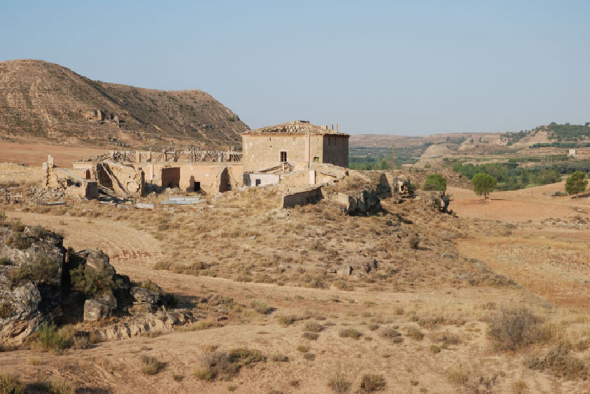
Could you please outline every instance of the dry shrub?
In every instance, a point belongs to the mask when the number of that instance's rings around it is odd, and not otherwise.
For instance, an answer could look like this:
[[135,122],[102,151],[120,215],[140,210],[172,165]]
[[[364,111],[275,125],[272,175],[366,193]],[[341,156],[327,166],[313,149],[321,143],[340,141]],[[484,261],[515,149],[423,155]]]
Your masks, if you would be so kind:
[[460,364],[458,367],[449,371],[447,375],[449,381],[453,384],[462,387],[465,392],[471,394],[492,394],[493,388],[497,381],[498,375],[494,375],[491,377],[487,377],[483,376],[473,369],[465,368]]
[[351,338],[357,340],[362,336],[361,332],[353,328],[347,328],[339,331],[339,336],[343,338]]
[[274,354],[271,356],[271,360],[274,362],[288,362],[289,360],[288,356],[286,356],[282,354],[276,353],[278,354]]
[[316,333],[321,331],[323,328],[323,326],[315,322],[307,322],[304,327],[304,331],[312,332]]
[[250,366],[256,363],[266,361],[266,357],[259,350],[252,350],[245,348],[237,348],[229,351],[231,352],[220,351],[204,354],[201,358],[202,368],[194,372],[194,376],[201,380],[209,381],[220,380],[229,380],[236,375],[243,366]]
[[384,338],[388,339],[392,339],[401,336],[401,334],[397,330],[392,327],[382,327],[379,331],[379,335]]
[[566,380],[587,379],[588,377],[588,371],[584,362],[569,354],[569,350],[562,347],[558,347],[550,350],[543,359],[536,357],[530,357],[525,360],[525,365],[532,369],[541,371],[548,370],[552,375]]
[[303,339],[304,338],[310,340],[317,340],[319,336],[317,333],[311,332],[307,332],[307,331],[302,334]]
[[372,392],[381,391],[385,389],[386,383],[385,379],[382,375],[374,374],[364,374],[361,380],[360,387],[362,391],[368,393]]
[[147,356],[143,355],[140,359],[143,365],[141,368],[141,372],[146,375],[154,375],[161,371],[165,367],[165,363],[158,360],[154,357]]
[[461,339],[458,334],[454,334],[446,331],[444,332],[433,333],[429,336],[432,341],[436,342],[441,344],[443,348],[447,348],[449,346],[453,346],[461,344]]
[[296,348],[296,350],[302,353],[306,353],[309,352],[310,348],[308,346],[302,345],[298,345]]
[[345,394],[349,393],[352,383],[348,382],[344,374],[339,373],[333,378],[332,378],[328,384],[328,387],[331,388],[334,393],[339,394]]
[[413,339],[420,341],[424,338],[424,334],[417,328],[415,327],[409,327],[407,331],[407,336]]
[[528,387],[524,381],[520,380],[518,380],[512,384],[512,390],[514,394],[523,394],[527,392],[528,388]]
[[280,324],[284,327],[286,327],[294,323],[297,319],[297,317],[292,315],[282,315],[278,317],[279,324]]
[[0,393],[13,394],[19,394],[24,393],[24,389],[22,385],[18,379],[13,376],[1,374],[0,377]]
[[312,361],[315,360],[315,354],[311,353],[305,353],[304,355],[304,359]]
[[272,313],[273,309],[273,308],[269,306],[266,302],[258,300],[255,300],[251,301],[251,307],[257,312],[261,314],[268,314]]
[[513,351],[547,339],[547,335],[541,328],[541,320],[537,317],[527,308],[523,307],[517,308],[503,308],[492,320],[489,327],[488,334],[493,343],[494,349],[498,351],[504,351],[506,350]]

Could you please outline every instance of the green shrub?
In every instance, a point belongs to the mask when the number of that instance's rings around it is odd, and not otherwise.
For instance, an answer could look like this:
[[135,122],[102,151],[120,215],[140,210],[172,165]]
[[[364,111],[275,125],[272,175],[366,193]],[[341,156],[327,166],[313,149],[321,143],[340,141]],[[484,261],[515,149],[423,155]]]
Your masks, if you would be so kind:
[[24,280],[30,280],[34,282],[41,283],[51,280],[57,280],[58,274],[59,276],[60,265],[59,261],[46,255],[37,254],[33,258],[30,264],[23,265],[10,273],[10,287],[13,288],[17,286]]
[[53,322],[49,324],[45,323],[38,328],[37,335],[37,343],[41,350],[46,351],[55,351],[62,350],[68,347],[69,344],[67,339],[60,333],[57,327]]
[[2,257],[4,258],[0,258],[0,266],[8,266],[12,265],[12,261],[11,263],[10,259],[6,258]]
[[243,366],[250,365],[259,362],[266,362],[267,357],[262,354],[259,350],[253,350],[246,348],[236,348],[229,351],[229,359],[231,363],[239,362]]
[[446,178],[440,174],[435,173],[433,174],[429,174],[426,179],[423,185],[422,190],[427,191],[441,191],[445,193],[447,186]]
[[79,265],[78,267],[70,271],[71,284],[73,289],[83,292],[87,297],[91,297],[102,294],[108,291],[111,291],[117,287],[117,284],[113,278],[113,274],[111,270],[107,268],[103,268],[98,270],[94,269],[88,269],[83,265]]
[[259,350],[252,350],[245,348],[237,348],[230,351],[229,353],[222,351],[204,354],[201,358],[201,362],[203,367],[195,371],[193,375],[197,378],[204,381],[225,380],[229,380],[236,375],[243,366],[252,366],[256,363],[266,361],[266,357]]

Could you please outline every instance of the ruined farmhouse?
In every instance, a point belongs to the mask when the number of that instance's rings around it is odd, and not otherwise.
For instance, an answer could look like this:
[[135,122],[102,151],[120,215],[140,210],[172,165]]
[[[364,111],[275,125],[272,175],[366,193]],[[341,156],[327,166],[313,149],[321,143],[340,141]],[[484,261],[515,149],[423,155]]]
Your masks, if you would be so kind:
[[68,173],[83,183],[96,182],[101,186],[122,195],[139,196],[144,194],[146,183],[162,188],[178,188],[184,191],[214,194],[245,186],[258,186],[282,184],[288,187],[303,187],[327,182],[342,177],[348,165],[348,134],[338,132],[338,126],[317,126],[305,121],[293,121],[273,126],[248,131],[242,134],[243,149],[226,151],[203,150],[195,147],[171,148],[159,152],[145,151],[115,151],[76,162]]

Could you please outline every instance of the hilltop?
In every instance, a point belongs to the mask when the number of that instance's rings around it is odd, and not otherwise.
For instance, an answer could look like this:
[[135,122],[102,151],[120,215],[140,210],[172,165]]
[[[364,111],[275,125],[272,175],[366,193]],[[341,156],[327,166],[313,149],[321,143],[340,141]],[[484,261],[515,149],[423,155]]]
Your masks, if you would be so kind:
[[132,147],[162,145],[185,142],[211,148],[239,145],[239,133],[249,129],[236,114],[206,93],[199,90],[169,91],[146,89],[91,80],[59,65],[37,60],[14,60],[0,63],[0,137],[10,141],[30,140],[56,142],[67,145],[87,145]]

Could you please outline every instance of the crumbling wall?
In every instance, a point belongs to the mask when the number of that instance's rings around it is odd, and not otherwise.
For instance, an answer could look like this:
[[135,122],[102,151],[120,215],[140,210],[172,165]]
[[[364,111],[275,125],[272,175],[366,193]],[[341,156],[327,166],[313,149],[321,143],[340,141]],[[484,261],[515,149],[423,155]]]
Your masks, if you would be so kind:
[[322,199],[321,187],[314,187],[316,188],[307,189],[289,194],[283,196],[281,206],[283,208],[292,208],[298,205],[303,205],[312,204],[317,202]]
[[98,182],[80,178],[75,175],[55,166],[53,157],[49,155],[48,161],[42,164],[44,175],[44,186],[48,189],[60,189],[64,191],[66,195],[73,197],[92,199],[98,199]]
[[[136,168],[131,165],[126,165],[109,161],[107,161],[99,164],[99,174],[100,172],[99,181],[102,186],[108,187],[111,186],[116,193],[127,195],[142,196],[145,192],[145,175],[141,168]],[[105,174],[109,181],[110,179],[110,185],[108,185],[106,179],[102,179]]]

